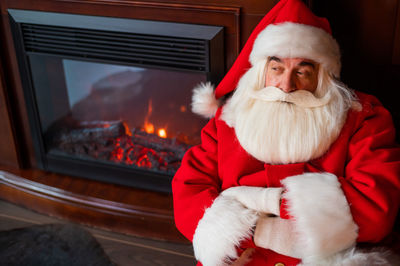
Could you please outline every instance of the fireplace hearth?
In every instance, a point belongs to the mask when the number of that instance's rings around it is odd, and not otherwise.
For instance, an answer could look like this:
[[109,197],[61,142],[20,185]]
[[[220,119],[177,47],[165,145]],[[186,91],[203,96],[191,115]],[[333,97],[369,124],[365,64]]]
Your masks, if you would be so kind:
[[223,73],[223,27],[210,26],[67,14],[20,10],[9,10],[10,17],[29,119],[38,166],[44,170],[156,191],[170,192],[170,182],[184,154],[190,147],[199,143],[200,131],[207,121],[190,113],[191,89],[200,82],[218,82]]

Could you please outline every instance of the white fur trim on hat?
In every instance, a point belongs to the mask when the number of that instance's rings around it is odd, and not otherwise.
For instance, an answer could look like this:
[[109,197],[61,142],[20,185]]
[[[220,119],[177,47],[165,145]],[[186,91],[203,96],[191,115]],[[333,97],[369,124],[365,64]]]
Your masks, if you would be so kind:
[[240,242],[248,238],[252,235],[252,228],[255,224],[258,216],[255,211],[246,208],[232,197],[220,195],[215,200],[211,206],[206,210],[204,215],[197,225],[193,239],[193,244],[195,257],[205,266],[215,266],[226,265],[238,258],[236,249],[240,244]]
[[219,106],[219,101],[215,98],[214,89],[210,82],[206,82],[208,83],[202,83],[197,86],[193,89],[192,104],[192,112],[202,116],[206,118],[210,118],[214,117],[217,110]]
[[289,214],[293,217],[294,225],[294,230],[298,236],[298,247],[301,247],[301,253],[298,257],[302,258],[304,261],[315,262],[329,257],[341,251],[349,248],[355,245],[358,234],[358,226],[354,223],[347,200],[335,175],[327,173],[308,173],[286,178],[282,182],[287,191],[282,195],[287,201]]
[[301,24],[289,22],[278,24],[272,24],[265,28],[257,37],[254,43],[252,51],[250,55],[250,61],[252,65],[255,65],[257,61],[266,59],[271,56],[274,56],[284,58],[301,58],[310,59],[323,65],[326,70],[330,72],[336,77],[340,76],[341,63],[340,62],[340,49],[335,39],[327,32],[317,27]]

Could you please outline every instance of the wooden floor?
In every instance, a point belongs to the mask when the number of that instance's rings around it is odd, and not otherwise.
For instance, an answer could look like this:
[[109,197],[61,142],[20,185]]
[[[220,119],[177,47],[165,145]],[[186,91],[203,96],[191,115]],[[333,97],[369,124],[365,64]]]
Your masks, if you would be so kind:
[[[170,243],[134,237],[106,231],[85,227],[99,242],[112,261],[121,266],[128,265],[177,265],[188,266],[196,264],[193,254],[192,248],[190,245]],[[32,226],[38,224],[63,223],[68,222],[39,214],[4,201],[0,201],[0,231]]]

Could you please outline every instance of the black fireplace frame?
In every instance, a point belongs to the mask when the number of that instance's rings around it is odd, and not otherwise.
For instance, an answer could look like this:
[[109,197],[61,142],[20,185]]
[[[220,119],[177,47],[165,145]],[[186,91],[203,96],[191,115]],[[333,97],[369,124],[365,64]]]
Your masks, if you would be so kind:
[[[40,125],[38,108],[36,102],[32,78],[28,60],[28,54],[51,55],[69,59],[76,59],[86,61],[144,67],[153,67],[163,69],[198,72],[205,74],[208,81],[217,84],[224,74],[224,34],[223,27],[218,26],[200,25],[142,20],[93,16],[24,10],[10,9],[8,11],[25,99],[37,165],[41,169],[52,172],[75,176],[121,185],[169,193],[171,192],[171,185],[172,175],[157,173],[121,165],[94,162],[50,154],[46,153],[42,130]],[[163,59],[163,55],[156,55],[155,59],[144,59],[131,54],[121,55],[118,60],[111,57],[104,57],[99,53],[95,54],[87,53],[83,50],[65,51],[57,48],[49,52],[39,45],[24,38],[24,28],[35,27],[52,27],[85,32],[99,31],[120,34],[124,39],[126,36],[152,38],[169,39],[185,40],[202,43],[205,56],[203,60],[192,63],[189,59],[180,61],[175,64]]]

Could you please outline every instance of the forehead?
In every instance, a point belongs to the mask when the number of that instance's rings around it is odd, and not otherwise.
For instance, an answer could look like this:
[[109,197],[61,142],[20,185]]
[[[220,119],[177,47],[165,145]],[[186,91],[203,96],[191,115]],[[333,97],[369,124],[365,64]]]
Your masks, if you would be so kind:
[[273,56],[271,56],[268,61],[286,65],[291,66],[304,66],[317,67],[318,65],[318,63],[310,59],[304,58],[284,58]]

